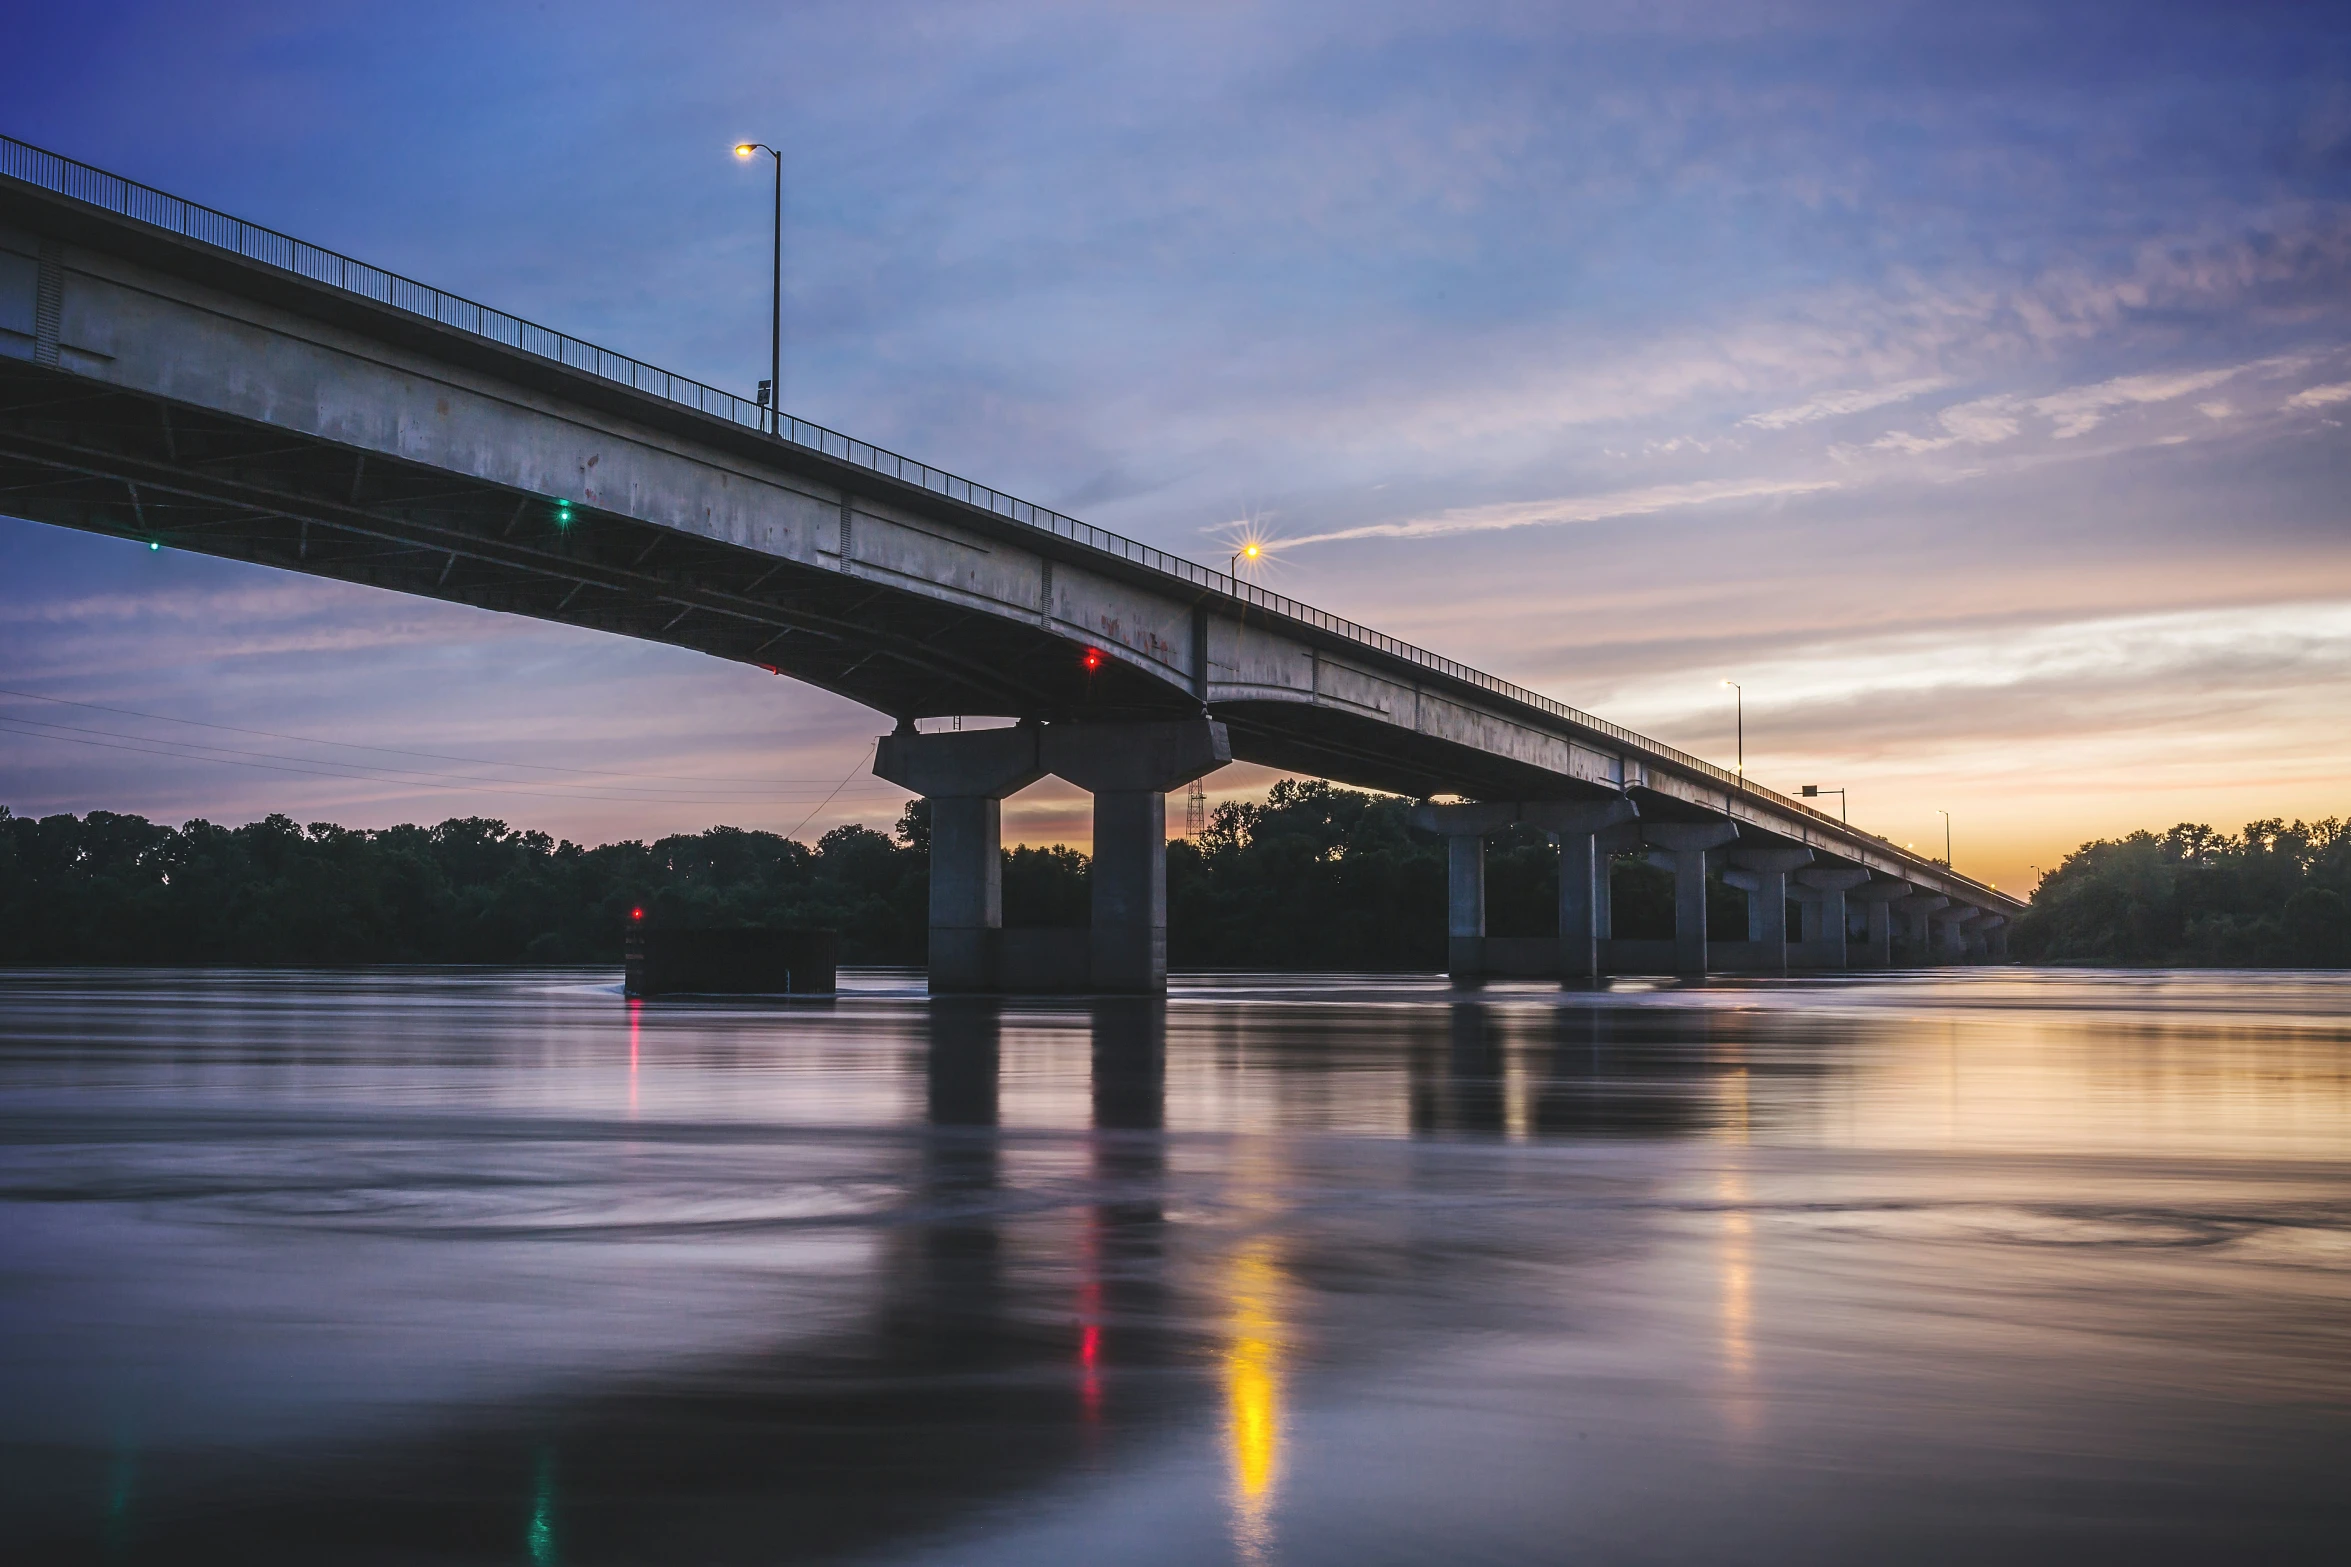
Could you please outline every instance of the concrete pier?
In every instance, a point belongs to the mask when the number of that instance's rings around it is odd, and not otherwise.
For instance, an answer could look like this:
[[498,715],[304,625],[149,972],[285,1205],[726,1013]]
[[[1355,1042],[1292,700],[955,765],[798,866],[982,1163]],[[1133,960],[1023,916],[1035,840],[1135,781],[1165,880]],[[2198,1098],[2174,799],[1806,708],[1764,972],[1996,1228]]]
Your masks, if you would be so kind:
[[1001,800],[1044,777],[1037,727],[920,735],[907,726],[877,742],[874,774],[923,796],[931,807],[928,936],[929,988],[939,994],[991,992],[1001,988]]
[[2006,915],[1988,912],[1979,925],[1985,945],[1983,956],[1986,961],[2003,962],[2008,959],[2008,936],[2010,921]]
[[1607,801],[1531,801],[1521,805],[1521,820],[1546,830],[1558,847],[1558,932],[1561,978],[1597,984],[1602,976],[1602,910],[1607,898],[1605,883],[1615,840],[1610,836],[1637,819],[1637,810],[1630,800],[1621,796]]
[[1164,992],[1166,979],[1166,794],[1230,762],[1231,744],[1224,724],[1204,719],[1133,724],[1054,724],[1043,730],[1040,756],[1046,771],[1094,794],[1094,839],[1090,927],[1090,982],[1096,991],[1120,993]]
[[1861,867],[1812,865],[1794,871],[1792,894],[1806,906],[1806,945],[1821,953],[1820,961],[1838,971],[1851,967],[1848,893],[1869,881],[1869,872]]
[[1981,911],[1971,906],[1955,905],[1935,916],[1942,939],[1938,944],[1937,959],[1942,962],[1959,963],[1966,961],[1969,954],[1968,925],[1980,917]]
[[1729,821],[1644,823],[1641,832],[1645,843],[1672,855],[1675,884],[1675,972],[1681,975],[1701,978],[1707,971],[1707,931],[1705,881],[1706,853],[1737,841],[1738,828]]
[[1094,795],[1094,844],[1090,914],[1083,972],[1030,975],[1039,988],[1134,993],[1164,991],[1166,972],[1165,795],[1231,760],[1225,726],[1201,719],[1114,725],[1063,724],[926,734],[904,727],[878,742],[874,773],[922,795],[931,806],[929,981],[934,994],[985,993],[1006,988],[1001,895],[1001,800],[1051,773]]
[[1898,906],[1905,917],[1904,938],[1904,956],[1911,965],[1922,966],[1936,961],[1933,948],[1931,918],[1938,911],[1948,906],[1951,900],[1941,895],[1928,893],[1914,893],[1898,901]]
[[1815,854],[1808,848],[1764,848],[1734,847],[1725,852],[1728,863],[1755,879],[1756,886],[1749,892],[1750,940],[1762,944],[1771,955],[1771,966],[1783,976],[1787,970],[1787,943],[1786,912],[1789,873],[1812,863]]
[[1865,943],[1862,961],[1865,966],[1884,968],[1893,965],[1893,914],[1895,907],[1913,895],[1915,890],[1905,881],[1872,877],[1848,890],[1848,897],[1863,904],[1865,911]]
[[1604,970],[1600,943],[1608,938],[1609,900],[1606,879],[1609,861],[1617,850],[1638,846],[1629,830],[1639,813],[1628,797],[1618,796],[1594,800],[1508,801],[1421,805],[1411,815],[1413,827],[1446,837],[1448,849],[1447,973],[1457,981],[1469,983],[1491,972],[1485,902],[1485,838],[1519,823],[1541,829],[1560,846],[1556,972],[1563,979],[1595,982]]

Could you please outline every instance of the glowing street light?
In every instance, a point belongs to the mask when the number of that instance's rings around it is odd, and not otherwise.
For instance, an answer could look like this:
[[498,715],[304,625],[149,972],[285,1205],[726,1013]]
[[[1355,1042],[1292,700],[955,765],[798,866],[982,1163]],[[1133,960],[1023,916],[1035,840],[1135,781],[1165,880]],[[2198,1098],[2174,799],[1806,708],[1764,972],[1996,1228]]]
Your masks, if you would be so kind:
[[1237,577],[1238,565],[1243,558],[1255,563],[1263,553],[1262,545],[1254,540],[1245,543],[1231,555],[1228,568],[1228,576]]
[[780,344],[781,280],[781,220],[783,187],[780,151],[763,143],[745,142],[736,145],[733,150],[738,159],[748,161],[755,153],[766,152],[773,158],[775,178],[773,220],[771,315],[771,377],[761,387],[761,403],[767,410],[771,433],[780,434],[781,375]]

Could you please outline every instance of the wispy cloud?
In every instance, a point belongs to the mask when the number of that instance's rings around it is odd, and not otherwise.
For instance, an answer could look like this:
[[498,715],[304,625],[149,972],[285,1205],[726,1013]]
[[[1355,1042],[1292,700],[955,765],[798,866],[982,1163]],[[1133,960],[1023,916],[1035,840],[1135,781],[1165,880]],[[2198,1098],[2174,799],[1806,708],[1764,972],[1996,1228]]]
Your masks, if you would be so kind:
[[1944,377],[1929,377],[1903,381],[1887,386],[1831,392],[1798,404],[1748,416],[1740,424],[1767,430],[1779,430],[1845,416],[1904,401],[1944,388],[1951,383]]
[[1527,528],[1591,523],[1736,500],[1790,497],[1839,488],[1840,481],[1832,479],[1747,479],[1664,485],[1599,495],[1453,509],[1431,517],[1333,530],[1283,540],[1283,548],[1360,539],[1416,539]]
[[2336,383],[2306,388],[2287,399],[2286,406],[2293,409],[2315,409],[2351,400],[2351,383]]
[[2160,403],[2208,389],[2234,377],[2242,366],[2187,372],[2139,375],[2117,378],[2091,386],[2074,388],[2032,400],[2033,410],[2055,421],[2054,438],[2070,439],[2094,429],[2110,411],[2130,405]]

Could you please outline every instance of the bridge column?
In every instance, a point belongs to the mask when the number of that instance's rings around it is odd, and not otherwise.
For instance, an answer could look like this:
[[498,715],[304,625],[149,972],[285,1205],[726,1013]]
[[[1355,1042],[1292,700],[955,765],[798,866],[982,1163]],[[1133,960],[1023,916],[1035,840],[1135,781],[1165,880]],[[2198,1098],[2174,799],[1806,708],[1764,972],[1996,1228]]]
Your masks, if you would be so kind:
[[1931,939],[1931,915],[1948,905],[1950,900],[1940,895],[1924,892],[1914,892],[1898,901],[1905,918],[1904,935],[1905,955],[1910,964],[1923,966],[1935,962]]
[[1970,906],[1956,905],[1939,915],[1942,938],[1940,956],[1942,960],[1955,964],[1965,962],[1969,955],[1969,941],[1966,927],[1980,916],[1980,911]]
[[985,992],[1000,989],[1001,893],[1001,799],[1044,777],[1035,727],[920,735],[907,726],[877,742],[873,773],[923,796],[931,807],[928,968],[930,990],[938,994]]
[[1447,837],[1447,973],[1455,980],[1476,978],[1485,972],[1484,945],[1486,934],[1484,841],[1483,834],[1452,834]]
[[1851,889],[1848,896],[1864,904],[1866,926],[1861,964],[1873,967],[1890,967],[1892,963],[1893,906],[1912,894],[1913,889],[1899,880],[1870,879]]
[[2007,916],[1999,914],[1987,914],[1978,927],[1985,943],[1983,955],[1988,962],[2005,962],[2008,958],[2007,940],[2010,921]]
[[[1808,925],[1817,921],[1833,946],[1829,965],[1838,971],[1850,966],[1847,893],[1869,881],[1869,871],[1859,866],[1816,865],[1795,871],[1794,880],[1809,910],[1818,910],[1817,915],[1807,912]],[[1813,938],[1809,927],[1806,933],[1808,942]]]
[[1787,874],[1811,863],[1815,855],[1810,848],[1792,847],[1731,848],[1725,858],[1754,877],[1759,885],[1749,894],[1751,939],[1765,943],[1768,962],[1779,974],[1786,975],[1786,928]]
[[1692,823],[1643,823],[1643,841],[1672,855],[1675,875],[1675,923],[1676,973],[1699,978],[1707,972],[1707,946],[1705,876],[1706,852],[1736,841],[1738,828],[1729,821]]
[[1532,801],[1520,806],[1521,819],[1550,833],[1559,849],[1558,896],[1558,932],[1561,977],[1597,985],[1602,977],[1600,947],[1607,867],[1612,854],[1610,834],[1637,819],[1637,809],[1627,796],[1595,801]]
[[1094,794],[1094,849],[1091,882],[1090,977],[1096,991],[1163,992],[1166,981],[1166,793],[1223,766],[1232,756],[1224,724],[1203,719],[1127,724],[1052,724],[1043,733],[1040,753],[1044,770]]
[[1417,829],[1445,836],[1448,845],[1447,974],[1456,981],[1474,980],[1486,972],[1485,949],[1486,927],[1484,842],[1486,835],[1516,822],[1520,808],[1514,803],[1484,802],[1447,805],[1416,806],[1409,819]]

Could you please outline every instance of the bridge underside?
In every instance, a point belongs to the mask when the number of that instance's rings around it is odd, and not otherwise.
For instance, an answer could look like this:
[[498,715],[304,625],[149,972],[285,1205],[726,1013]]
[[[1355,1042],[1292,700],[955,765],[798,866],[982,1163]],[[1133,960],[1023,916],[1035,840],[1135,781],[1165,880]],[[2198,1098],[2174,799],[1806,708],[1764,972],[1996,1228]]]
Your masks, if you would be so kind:
[[[789,675],[895,717],[997,715],[1055,721],[1144,721],[1197,715],[1198,698],[1111,658],[1089,673],[1070,634],[596,508],[563,502],[15,360],[0,358],[0,510],[47,523],[677,646]],[[1216,703],[1238,760],[1417,797],[1450,791],[1504,797],[1608,792],[1469,747],[1385,727],[1374,738],[1353,715],[1301,702],[1245,699]],[[1684,801],[1655,795],[1655,815],[1691,814]],[[875,488],[873,475],[845,470],[841,478]]]

